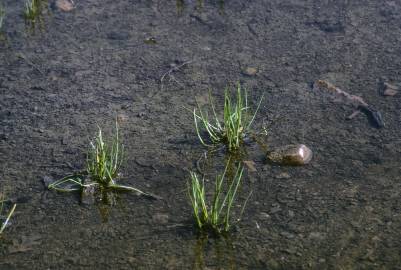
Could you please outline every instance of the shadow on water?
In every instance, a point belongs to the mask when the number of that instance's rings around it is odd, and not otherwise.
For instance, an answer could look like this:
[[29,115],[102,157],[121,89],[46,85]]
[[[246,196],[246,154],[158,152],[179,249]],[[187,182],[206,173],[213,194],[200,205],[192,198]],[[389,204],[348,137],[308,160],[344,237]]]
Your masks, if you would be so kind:
[[210,264],[217,265],[218,269],[236,269],[236,262],[235,257],[234,246],[232,240],[229,236],[216,238],[211,239],[206,236],[200,236],[197,240],[193,248],[194,258],[193,269],[198,270],[209,269]]
[[[194,194],[193,190],[197,188],[192,178],[191,200],[193,204],[196,201],[195,205],[201,204],[203,206],[201,211],[193,205],[196,214],[194,215],[198,225],[198,233],[200,237],[205,235],[217,239],[221,237],[228,237],[232,230],[233,226],[239,223],[252,192],[250,192],[245,199],[239,195],[243,190],[243,172],[247,157],[246,148],[242,147],[237,151],[226,151],[224,146],[203,153],[202,157],[197,163],[197,170],[203,177],[201,186],[202,191],[201,200],[197,200],[198,196]],[[203,159],[203,164],[199,164],[201,159]]]
[[101,217],[103,223],[107,223],[110,217],[112,208],[115,207],[122,207],[123,205],[120,198],[117,193],[116,193],[112,191],[108,192],[102,192],[100,200],[102,200],[100,202],[96,203],[96,206],[98,210]]
[[[186,0],[176,0],[176,6],[177,14],[181,15],[186,8],[188,4],[187,2],[189,2]],[[205,5],[205,1],[203,0],[197,0],[196,3],[195,10],[201,11],[204,9]],[[219,12],[222,16],[224,14],[224,10],[225,0],[218,0],[217,3]],[[212,5],[214,6],[214,1]]]

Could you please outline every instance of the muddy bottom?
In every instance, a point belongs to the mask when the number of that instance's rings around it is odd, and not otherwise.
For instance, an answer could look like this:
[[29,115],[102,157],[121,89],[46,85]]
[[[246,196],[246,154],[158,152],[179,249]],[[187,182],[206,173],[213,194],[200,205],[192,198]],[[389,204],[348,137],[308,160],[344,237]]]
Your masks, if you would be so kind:
[[[0,189],[19,204],[0,241],[0,269],[401,269],[401,93],[384,97],[379,89],[382,81],[396,85],[401,84],[401,4],[396,1],[340,1],[296,0],[158,1],[154,0],[84,1],[75,0],[73,10],[63,11],[54,1],[44,2],[40,15],[34,24],[23,19],[23,1],[3,0],[6,14],[0,41]],[[255,107],[262,94],[264,98],[252,129],[268,149],[290,144],[306,144],[313,152],[313,158],[307,166],[291,167],[266,163],[265,150],[254,142],[247,145],[246,161],[253,161],[256,170],[246,169],[238,201],[242,201],[253,191],[242,218],[226,238],[199,238],[195,232],[186,186],[190,170],[197,169],[197,161],[206,149],[200,144],[194,128],[192,111],[197,101],[206,104],[209,88],[217,104],[223,104],[224,86],[238,82],[248,89],[249,103]],[[115,118],[119,118],[121,135],[125,146],[125,158],[119,182],[161,196],[163,200],[152,200],[133,194],[120,194],[114,206],[81,205],[77,194],[64,194],[46,190],[42,182],[44,176],[58,178],[84,168],[88,143],[100,125],[107,134],[113,130]],[[346,121],[354,110],[351,106],[313,89],[315,80],[325,80],[350,94],[362,97],[365,102],[381,113],[385,127],[375,128],[363,112]],[[221,170],[224,155],[220,153],[215,157],[215,173]]]

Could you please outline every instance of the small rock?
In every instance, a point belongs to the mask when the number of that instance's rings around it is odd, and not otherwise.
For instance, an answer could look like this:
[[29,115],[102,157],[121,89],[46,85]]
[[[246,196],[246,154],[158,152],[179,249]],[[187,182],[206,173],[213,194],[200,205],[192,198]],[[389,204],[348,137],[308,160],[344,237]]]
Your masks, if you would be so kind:
[[286,237],[287,239],[291,239],[295,238],[295,235],[291,233],[287,232],[283,231],[285,232],[281,232],[280,235]]
[[258,70],[256,68],[250,67],[248,67],[246,68],[241,72],[245,75],[250,76],[255,76],[257,74]]
[[260,219],[263,220],[267,220],[271,218],[271,217],[268,213],[264,212],[261,212],[259,215]]
[[42,181],[46,188],[48,188],[49,185],[54,182],[54,179],[48,176],[44,176],[42,179]]
[[282,251],[291,255],[294,254],[296,254],[296,251],[294,247],[290,247],[292,248],[285,249]]
[[399,88],[391,84],[387,83],[383,83],[383,95],[386,96],[393,96],[397,94],[399,89]]
[[249,171],[252,172],[256,172],[257,170],[255,166],[255,162],[251,160],[244,160],[243,163],[247,166]]
[[280,205],[276,204],[277,205],[272,205],[274,206],[270,209],[270,213],[273,214],[277,213],[277,212],[281,211],[281,209]]
[[292,218],[296,215],[295,214],[294,211],[290,210],[288,212],[289,217]]
[[82,188],[81,197],[81,204],[86,205],[93,205],[95,202],[95,195],[94,197],[95,191],[95,186],[93,185],[89,185],[91,186],[84,187]]
[[57,0],[55,4],[57,8],[61,10],[61,11],[68,12],[74,9],[74,7],[71,1],[67,0]]
[[145,38],[144,42],[147,44],[152,45],[157,44],[157,42],[155,38],[153,37],[148,37],[146,38]]
[[295,145],[287,145],[276,149],[272,151],[267,154],[267,159],[271,162],[283,165],[298,166],[307,164],[311,161],[313,154],[310,148],[302,144]]
[[291,177],[288,173],[284,172],[276,176],[277,179],[289,179]]
[[156,213],[152,218],[153,222],[161,224],[167,224],[168,222],[169,216],[166,214],[160,213]]
[[128,117],[126,114],[118,114],[117,117],[117,122],[120,124],[128,121],[129,118]]
[[309,234],[309,238],[315,240],[323,240],[325,237],[324,233],[316,232],[312,232]]

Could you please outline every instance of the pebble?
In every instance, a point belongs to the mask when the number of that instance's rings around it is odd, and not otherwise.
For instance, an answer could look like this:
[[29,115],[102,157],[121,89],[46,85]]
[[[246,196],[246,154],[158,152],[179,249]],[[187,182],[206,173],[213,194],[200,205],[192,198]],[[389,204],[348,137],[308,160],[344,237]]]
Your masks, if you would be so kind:
[[73,3],[68,0],[57,0],[55,4],[57,8],[65,12],[68,12],[74,9]]
[[283,231],[285,232],[281,232],[280,235],[286,237],[287,239],[291,239],[295,238],[295,235],[291,233],[287,232]]
[[86,205],[93,205],[95,202],[95,195],[94,197],[95,191],[95,187],[94,185],[90,185],[92,186],[85,187],[82,189],[81,196],[81,204]]
[[167,224],[168,222],[169,216],[166,214],[160,213],[156,213],[156,214],[152,216],[152,218],[153,222],[161,224]]
[[298,166],[307,164],[311,161],[313,154],[310,148],[302,144],[296,144],[292,145],[287,145],[276,149],[272,151],[267,153],[267,159],[272,162],[282,165]]
[[288,173],[284,172],[280,174],[275,177],[275,178],[280,179],[289,179],[291,177]]
[[250,172],[256,172],[257,170],[255,166],[255,162],[251,160],[246,160],[242,162],[247,166],[247,167]]
[[265,220],[267,220],[271,218],[271,217],[268,213],[264,212],[261,212],[259,215],[260,219]]
[[123,113],[117,115],[117,121],[120,125],[121,124],[128,121],[129,117],[125,114],[121,114]]
[[395,86],[391,84],[387,83],[383,83],[384,88],[383,93],[384,96],[393,96],[397,94],[399,89]]
[[144,39],[144,43],[152,45],[157,44],[157,42],[155,38],[153,37],[148,37]]
[[275,205],[270,209],[270,213],[273,214],[277,213],[277,212],[281,211],[281,209],[280,205]]
[[241,72],[245,75],[250,76],[255,76],[257,74],[258,70],[256,68],[250,67],[248,67],[246,68]]
[[316,232],[312,232],[309,234],[309,238],[315,240],[323,240],[325,237],[324,233]]
[[42,180],[42,181],[46,188],[48,188],[49,185],[54,182],[54,179],[48,176],[44,176]]

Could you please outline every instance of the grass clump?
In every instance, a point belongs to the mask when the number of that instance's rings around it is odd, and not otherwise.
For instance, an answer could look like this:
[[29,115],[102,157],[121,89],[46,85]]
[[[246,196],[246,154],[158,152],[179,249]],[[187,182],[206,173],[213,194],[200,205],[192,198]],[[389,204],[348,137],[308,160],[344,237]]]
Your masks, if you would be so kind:
[[[5,217],[4,221],[0,223],[0,235],[2,234],[6,227],[9,222],[9,221],[15,210],[16,206],[16,204],[13,204],[13,205],[7,216]],[[4,208],[4,202],[6,202],[6,200],[2,195],[0,198],[0,216],[2,219],[2,215]]]
[[27,0],[25,4],[25,7],[23,15],[24,15],[25,19],[32,21],[35,21],[36,19],[39,15],[41,11],[41,0]]
[[[236,199],[237,192],[240,185],[243,172],[243,166],[238,166],[234,176],[228,184],[224,182],[228,183],[225,179],[227,172],[228,164],[223,173],[223,174],[216,176],[214,187],[214,192],[211,198],[208,198],[206,194],[206,187],[204,177],[201,181],[195,172],[190,171],[190,182],[188,186],[188,192],[191,203],[194,218],[195,218],[197,228],[203,232],[207,231],[212,232],[218,235],[223,233],[227,233],[230,229],[232,217],[231,216],[231,210]],[[246,204],[246,200],[241,212],[241,216]]]
[[[229,151],[235,151],[239,149],[249,129],[255,118],[256,114],[259,109],[262,99],[262,97],[253,115],[250,114],[250,108],[248,105],[247,92],[246,90],[242,91],[240,84],[238,84],[236,100],[234,102],[230,97],[229,87],[225,89],[224,98],[224,107],[222,121],[219,117],[216,112],[215,106],[209,92],[209,103],[213,115],[210,120],[207,112],[203,111],[199,105],[194,109],[193,113],[196,131],[201,143],[206,146],[213,146],[217,144],[225,144]],[[201,135],[200,126],[204,128],[212,144],[207,144]]]
[[89,151],[87,155],[87,169],[87,173],[90,177],[92,181],[98,183],[102,187],[106,188],[110,187],[115,184],[115,179],[118,175],[120,167],[122,163],[123,157],[123,146],[119,140],[118,127],[116,127],[116,135],[112,138],[111,143],[107,143],[104,139],[101,129],[99,127],[98,133],[94,140],[90,142],[90,147]]
[[0,30],[1,30],[3,25],[6,13],[4,8],[0,3]]
[[117,184],[116,179],[118,178],[120,169],[123,159],[123,146],[120,141],[119,136],[118,127],[116,123],[116,131],[113,137],[109,140],[105,139],[102,131],[99,126],[98,132],[94,139],[90,142],[90,146],[88,151],[85,171],[80,172],[69,175],[48,185],[48,188],[63,192],[76,191],[81,191],[81,194],[85,193],[85,190],[94,186],[98,188],[102,195],[108,191],[133,191],[143,195],[154,196],[133,187]]

